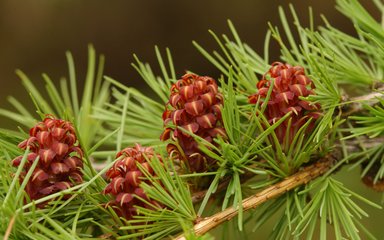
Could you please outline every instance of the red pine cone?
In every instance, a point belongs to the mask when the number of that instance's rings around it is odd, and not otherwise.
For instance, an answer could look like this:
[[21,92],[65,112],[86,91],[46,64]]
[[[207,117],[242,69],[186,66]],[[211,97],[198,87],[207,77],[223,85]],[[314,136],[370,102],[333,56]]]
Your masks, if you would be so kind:
[[[291,119],[291,125],[289,135],[289,139],[285,139],[291,141],[296,133],[310,118],[317,119],[320,115],[320,104],[312,104],[305,100],[300,99],[300,97],[306,97],[310,95],[314,95],[314,86],[310,78],[305,75],[304,68],[300,66],[293,66],[279,62],[274,62],[269,70],[257,84],[258,92],[248,97],[249,102],[255,104],[259,101],[260,105],[264,103],[271,85],[271,81],[274,80],[273,88],[264,114],[271,124],[277,121],[289,112],[292,112]],[[281,144],[284,141],[289,120],[288,117],[275,131],[275,132]],[[310,125],[308,129],[312,129]]]
[[[82,175],[83,161],[82,163],[83,152],[79,145],[74,128],[70,122],[60,119],[56,119],[52,116],[47,116],[43,121],[38,123],[29,131],[30,137],[19,144],[18,147],[25,150],[28,146],[30,150],[19,181],[22,181],[37,157],[39,156],[39,161],[32,175],[27,184],[25,189],[31,200],[39,199],[45,196],[70,188],[75,184],[83,182]],[[16,167],[19,166],[23,156],[19,156],[12,160],[12,165]]]
[[[105,188],[103,193],[115,196],[115,199],[108,204],[114,206],[117,213],[129,220],[129,219],[138,214],[134,205],[148,208],[152,207],[135,196],[138,196],[155,206],[162,207],[161,204],[148,198],[143,189],[139,186],[142,180],[149,184],[152,182],[144,179],[146,177],[137,166],[138,163],[144,168],[153,176],[154,172],[147,160],[151,160],[155,155],[153,149],[149,147],[143,147],[136,143],[136,146],[132,148],[128,147],[119,152],[115,158],[119,158],[107,172],[106,175],[110,182]],[[161,160],[160,156],[156,155],[159,159]]]
[[173,140],[177,141],[183,152],[181,153],[177,147],[173,144],[169,144],[167,149],[170,154],[177,154],[181,159],[185,161],[191,172],[202,172],[207,170],[206,166],[211,166],[215,161],[207,156],[198,149],[198,144],[191,135],[177,128],[181,127],[190,132],[212,143],[214,138],[218,136],[227,136],[223,124],[221,114],[221,110],[223,103],[223,98],[222,94],[218,92],[218,86],[213,78],[206,76],[200,76],[193,74],[186,74],[171,87],[171,93],[169,101],[166,105],[166,109],[163,114],[163,118],[165,129],[160,138],[164,141],[168,139],[172,136]]

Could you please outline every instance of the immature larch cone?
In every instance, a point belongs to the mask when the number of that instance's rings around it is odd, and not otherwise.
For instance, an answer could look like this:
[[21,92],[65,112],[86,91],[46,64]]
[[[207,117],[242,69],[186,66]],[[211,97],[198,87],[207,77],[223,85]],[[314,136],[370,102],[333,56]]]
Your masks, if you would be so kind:
[[[49,116],[42,121],[36,124],[29,132],[30,137],[19,144],[18,147],[25,150],[29,146],[29,152],[27,156],[27,160],[19,177],[22,182],[35,160],[39,157],[39,161],[30,178],[25,188],[25,190],[31,200],[35,200],[71,187],[82,182],[83,152],[79,145],[74,128],[70,122]],[[12,165],[16,167],[20,165],[23,156],[19,156],[12,160]],[[38,206],[45,206],[43,204]]]
[[[151,184],[150,180],[146,180],[144,174],[137,165],[139,164],[153,176],[156,176],[148,161],[156,157],[161,160],[160,156],[155,154],[152,148],[148,147],[143,147],[138,144],[135,145],[137,146],[125,148],[116,155],[117,160],[111,168],[107,171],[106,175],[110,182],[104,190],[104,194],[112,194],[115,198],[108,204],[113,207],[117,214],[129,220],[130,219],[137,214],[136,208],[133,206],[140,206],[146,208],[153,208],[151,204],[158,207],[162,208],[163,206],[155,200],[149,199],[144,191],[140,186],[140,182],[144,181],[149,184]],[[143,202],[140,198],[145,199]],[[144,201],[148,201],[149,205]]]
[[181,149],[170,143],[167,148],[170,154],[179,156],[180,160],[184,161],[191,172],[204,172],[216,162],[199,150],[198,144],[191,135],[178,128],[180,127],[200,137],[213,144],[213,139],[219,136],[225,137],[226,133],[223,127],[221,112],[223,102],[223,98],[222,94],[218,92],[218,86],[213,78],[206,76],[199,76],[195,74],[186,74],[171,87],[170,99],[166,105],[166,109],[163,114],[163,118],[165,129],[160,138],[164,141],[170,138],[178,143]]
[[[304,67],[298,66],[293,66],[279,62],[274,62],[269,70],[257,84],[258,92],[248,97],[249,102],[255,104],[259,102],[260,105],[264,104],[273,80],[273,88],[264,113],[270,124],[273,124],[289,112],[292,112],[291,116],[276,128],[275,132],[281,144],[282,142],[292,140],[299,129],[310,119],[317,119],[320,115],[320,104],[312,104],[308,101],[299,98],[302,97],[306,97],[310,95],[314,95],[314,87],[313,83],[309,77],[305,75]],[[289,126],[289,118],[291,122],[289,133],[289,137],[286,138],[287,129]],[[306,129],[309,130],[313,127],[313,123]]]

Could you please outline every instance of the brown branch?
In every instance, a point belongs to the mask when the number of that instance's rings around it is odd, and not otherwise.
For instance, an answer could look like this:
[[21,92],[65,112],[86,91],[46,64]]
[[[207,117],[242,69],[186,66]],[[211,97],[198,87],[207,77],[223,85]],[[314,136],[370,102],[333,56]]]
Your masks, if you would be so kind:
[[[364,136],[359,137],[354,139],[347,140],[344,144],[348,153],[351,153],[358,152],[364,149],[368,149],[374,147],[375,147],[381,144],[384,144],[384,137],[381,137],[371,138]],[[336,147],[341,148],[340,144],[339,143]]]
[[[331,154],[313,164],[306,167],[297,173],[276,184],[273,185],[254,195],[247,198],[242,201],[243,211],[246,211],[250,209],[255,208],[268,200],[279,196],[301,185],[306,184],[310,181],[320,176],[332,167],[333,163],[334,163],[341,159],[341,154],[342,148],[340,144],[337,144],[336,147]],[[193,229],[194,233],[198,236],[201,236],[224,222],[230,220],[238,214],[238,209],[231,207],[221,212],[214,214],[216,215],[199,220],[195,225]],[[370,148],[384,143],[384,138],[380,137],[373,139],[365,137],[360,137],[360,139],[354,139],[348,140],[343,144],[346,146],[346,150],[350,153],[357,152],[365,148]],[[205,190],[193,194],[192,199],[194,203],[198,202],[205,196],[207,191]],[[224,190],[228,184],[229,181],[224,181],[219,186],[217,192]],[[184,235],[180,235],[174,239],[178,240],[185,239]],[[251,173],[250,176],[246,176],[242,181],[246,181],[251,177]]]
[[[260,192],[245,199],[242,202],[243,211],[256,208],[256,207],[272,198],[277,197],[301,185],[306,184],[310,181],[320,176],[328,170],[329,170],[336,160],[335,155],[330,155],[325,158],[311,165],[304,168],[304,169],[280,182],[269,187]],[[203,219],[194,225],[193,231],[197,236],[201,236],[219,225],[224,222],[230,220],[238,214],[238,209],[233,207],[229,207],[223,211],[215,214],[209,217]],[[181,235],[175,238],[177,240],[184,240],[186,239],[184,235]]]
[[347,103],[350,102],[349,105],[346,110],[342,115],[345,116],[349,116],[358,112],[361,112],[365,110],[363,106],[363,103],[372,106],[378,103],[380,98],[383,98],[384,87],[379,87],[379,88],[374,91],[376,92],[372,92],[368,94],[355,97],[352,98],[346,97],[343,101]]
[[8,240],[9,237],[12,231],[13,226],[15,221],[15,216],[13,216],[10,221],[6,230],[3,240]]
[[[373,139],[362,136],[360,139],[355,139],[347,140],[344,144],[346,148],[347,152],[351,153],[360,151],[364,148],[371,148],[384,143],[384,137],[378,137]],[[192,201],[194,204],[199,202],[203,200],[203,199],[207,193],[207,189],[196,192],[195,191],[192,195]],[[220,183],[217,188],[216,192],[211,195],[214,195],[223,191],[226,190],[227,187],[230,181],[230,178],[229,178]],[[241,176],[241,183],[243,183],[255,176],[255,174],[251,172],[246,172],[242,175]],[[334,151],[340,152],[342,148],[340,144],[337,144],[335,149]]]
[[373,90],[376,92],[372,92],[368,94],[352,98],[350,99],[353,101],[372,101],[377,102],[378,97],[379,98],[382,98],[383,96],[384,87],[377,88],[379,89]]

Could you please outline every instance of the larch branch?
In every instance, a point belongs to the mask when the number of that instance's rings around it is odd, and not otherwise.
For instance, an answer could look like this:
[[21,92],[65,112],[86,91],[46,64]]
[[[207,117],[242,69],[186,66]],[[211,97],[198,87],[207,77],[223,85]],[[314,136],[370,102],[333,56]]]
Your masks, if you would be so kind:
[[[328,155],[328,156],[313,164],[304,168],[297,173],[267,188],[262,191],[243,200],[242,203],[243,211],[253,209],[272,198],[277,197],[301,185],[307,184],[310,181],[320,176],[330,169],[336,160],[333,155]],[[238,214],[238,208],[230,207],[223,211],[215,214],[209,217],[203,219],[194,225],[193,232],[198,236],[202,235],[213,229],[222,223],[231,219]],[[184,240],[186,239],[184,235],[181,235],[175,238],[177,240]]]
[[374,91],[376,92],[372,92],[368,94],[355,97],[351,98],[347,97],[343,101],[349,103],[347,109],[344,110],[346,110],[343,114],[343,116],[349,116],[354,114],[360,112],[364,111],[363,103],[371,106],[376,104],[383,98],[384,94],[384,87],[379,87],[379,88]]

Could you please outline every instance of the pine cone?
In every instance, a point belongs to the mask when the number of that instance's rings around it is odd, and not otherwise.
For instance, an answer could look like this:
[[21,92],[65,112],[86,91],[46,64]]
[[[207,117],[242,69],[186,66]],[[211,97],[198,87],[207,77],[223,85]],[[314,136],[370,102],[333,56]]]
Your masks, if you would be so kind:
[[[71,187],[75,184],[83,182],[82,175],[83,161],[82,163],[83,152],[78,143],[74,128],[70,122],[49,116],[29,130],[30,137],[19,144],[18,147],[25,150],[28,146],[30,150],[20,178],[20,182],[22,181],[36,159],[39,155],[39,161],[33,173],[26,186],[25,190],[31,200],[35,200]],[[12,165],[16,167],[19,166],[23,156],[19,156],[12,160]],[[40,205],[42,208],[45,204]]]
[[213,165],[215,161],[207,156],[198,149],[198,144],[191,135],[177,128],[181,127],[213,144],[213,139],[219,135],[225,137],[226,133],[224,129],[221,114],[221,110],[223,103],[223,98],[222,94],[218,92],[218,87],[214,79],[206,76],[200,76],[193,74],[186,74],[171,87],[171,92],[170,99],[166,105],[166,109],[163,114],[163,118],[165,129],[160,138],[164,141],[170,138],[177,142],[181,149],[179,149],[172,143],[168,145],[167,149],[171,155],[176,154],[179,158],[185,162],[191,172],[202,172],[207,170],[207,168]]
[[[156,155],[151,147],[143,147],[136,143],[136,146],[132,148],[128,147],[119,152],[115,158],[119,158],[107,172],[106,175],[110,182],[105,188],[103,193],[115,196],[115,199],[109,203],[119,215],[129,220],[130,219],[137,214],[136,208],[134,206],[139,206],[147,208],[153,208],[148,204],[135,196],[138,196],[154,205],[162,208],[163,206],[159,203],[148,198],[143,189],[139,186],[142,180],[146,182],[146,183],[151,184],[150,180],[145,180],[145,176],[137,166],[138,163],[149,172],[149,174],[154,175],[154,172],[146,159],[150,160]],[[160,155],[156,156],[161,160]]]
[[[292,66],[288,64],[284,64],[280,62],[274,62],[269,70],[257,84],[258,92],[248,97],[249,102],[255,104],[259,101],[260,105],[264,103],[271,85],[271,81],[274,80],[273,88],[264,113],[270,124],[273,124],[289,112],[292,112],[291,119],[291,124],[289,134],[289,139],[285,137],[287,128],[288,126],[289,118],[276,128],[275,132],[281,144],[285,139],[291,142],[297,132],[310,118],[317,119],[320,115],[320,104],[312,104],[305,100],[300,99],[300,97],[306,97],[310,95],[314,95],[314,86],[310,78],[306,77],[303,67],[299,66]],[[307,128],[308,132],[313,126],[313,124]]]

